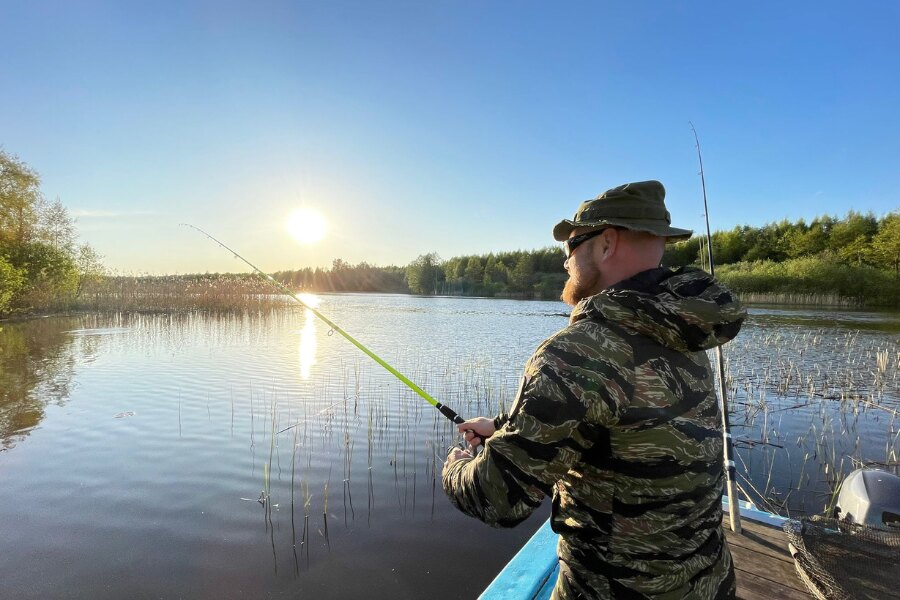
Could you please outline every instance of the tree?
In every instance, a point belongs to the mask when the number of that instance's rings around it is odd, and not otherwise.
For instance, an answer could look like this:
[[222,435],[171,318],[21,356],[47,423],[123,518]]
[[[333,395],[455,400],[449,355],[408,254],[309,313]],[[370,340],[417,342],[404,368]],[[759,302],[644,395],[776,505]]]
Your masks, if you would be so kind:
[[406,270],[407,282],[411,292],[415,294],[434,294],[437,289],[438,285],[443,279],[443,272],[440,266],[440,259],[436,253],[428,253],[419,257],[407,266]]
[[58,197],[54,202],[48,205],[40,204],[37,209],[38,215],[38,223],[37,230],[39,239],[48,243],[58,250],[63,250],[71,254],[75,253],[76,228],[74,221]]
[[826,215],[825,217],[816,217],[808,227],[795,229],[787,234],[785,241],[785,251],[790,258],[797,258],[805,256],[814,256],[826,250],[828,245],[829,233],[834,220]]
[[79,273],[75,260],[71,255],[44,242],[31,242],[13,248],[9,255],[9,262],[15,267],[23,271],[25,275],[25,284],[11,303],[13,307],[24,310],[61,305],[75,298],[78,289]]
[[852,210],[848,212],[845,218],[835,223],[831,230],[829,242],[829,248],[836,252],[840,253],[841,249],[856,242],[858,238],[862,236],[866,241],[870,240],[877,232],[878,228],[878,222],[872,213],[864,215]]
[[746,242],[746,233],[747,227],[739,227],[739,226],[729,231],[721,232],[716,232],[711,236],[712,240],[713,255],[715,264],[729,264],[741,261],[748,249]]
[[872,256],[875,262],[880,266],[894,270],[895,275],[900,276],[900,212],[892,212],[884,217],[879,225],[879,230],[872,240]]
[[25,272],[21,269],[16,268],[11,264],[2,256],[0,256],[0,314],[6,312],[9,308],[11,301],[25,284]]
[[700,239],[697,235],[687,240],[666,245],[666,249],[663,257],[662,264],[669,267],[678,267],[690,265],[696,262],[700,251]]
[[487,286],[491,286],[495,284],[505,284],[508,280],[508,272],[503,263],[499,261],[497,257],[490,253],[487,258],[484,270],[483,284]]
[[509,280],[511,291],[520,292],[525,293],[528,297],[532,294],[532,289],[534,273],[534,260],[531,254],[522,252],[514,268],[510,274]]
[[77,253],[76,262],[79,277],[75,295],[78,298],[84,290],[86,286],[99,283],[107,274],[106,269],[102,263],[102,257],[93,247],[86,243],[79,245]]
[[464,274],[464,280],[470,291],[474,289],[475,286],[482,283],[484,276],[484,267],[480,258],[476,256],[472,256],[467,259]]
[[42,198],[40,190],[40,176],[17,157],[0,150],[0,247],[8,246],[12,244],[23,244],[31,239],[37,222],[37,209]]
[[859,235],[858,237],[841,247],[838,253],[841,259],[850,264],[860,266],[869,262],[871,250],[870,244],[865,235]]

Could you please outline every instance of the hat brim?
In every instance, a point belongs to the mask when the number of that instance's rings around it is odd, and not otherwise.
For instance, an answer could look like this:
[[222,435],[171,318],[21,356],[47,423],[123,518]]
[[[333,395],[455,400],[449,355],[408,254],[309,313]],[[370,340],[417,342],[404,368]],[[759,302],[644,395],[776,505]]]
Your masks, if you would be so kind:
[[666,225],[660,226],[660,221],[638,220],[605,219],[597,221],[587,221],[577,222],[572,220],[564,219],[553,227],[553,236],[556,241],[564,242],[575,228],[591,228],[605,226],[614,226],[636,231],[642,231],[666,238],[666,242],[670,243],[689,239],[693,234],[692,230],[676,228]]

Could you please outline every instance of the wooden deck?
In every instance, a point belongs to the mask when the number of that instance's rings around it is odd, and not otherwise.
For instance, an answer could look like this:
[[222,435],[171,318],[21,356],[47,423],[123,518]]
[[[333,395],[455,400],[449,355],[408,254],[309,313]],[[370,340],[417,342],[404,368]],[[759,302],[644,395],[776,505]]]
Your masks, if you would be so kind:
[[737,583],[737,598],[743,600],[809,600],[813,598],[797,574],[793,559],[788,550],[788,542],[786,534],[780,529],[748,520],[742,519],[742,533],[738,535],[730,531],[726,515],[724,525],[729,546],[734,561]]

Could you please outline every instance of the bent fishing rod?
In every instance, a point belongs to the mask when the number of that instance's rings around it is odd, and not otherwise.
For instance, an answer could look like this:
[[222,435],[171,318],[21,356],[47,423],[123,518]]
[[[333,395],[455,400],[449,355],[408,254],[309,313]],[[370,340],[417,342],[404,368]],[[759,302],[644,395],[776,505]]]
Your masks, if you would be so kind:
[[[736,477],[736,469],[733,452],[733,445],[728,412],[727,398],[723,354],[721,345],[716,345],[717,371],[722,400],[722,416],[724,444],[724,459],[726,470],[726,485],[729,504],[729,516],[731,528],[735,533],[741,533],[741,526]],[[703,196],[707,246],[707,253],[710,275],[714,277],[714,268],[705,179],[698,135],[692,123],[690,124],[695,139],[698,156]]]
[[412,381],[389,364],[321,313],[300,298],[280,282],[254,265],[234,250],[201,228],[188,223],[180,224],[189,227],[199,232],[229,252],[235,257],[247,265],[257,274],[273,285],[282,293],[290,297],[323,321],[334,331],[340,334],[350,342],[402,382],[423,399],[434,407],[449,420],[456,424],[464,423],[464,419],[451,409],[439,402]]

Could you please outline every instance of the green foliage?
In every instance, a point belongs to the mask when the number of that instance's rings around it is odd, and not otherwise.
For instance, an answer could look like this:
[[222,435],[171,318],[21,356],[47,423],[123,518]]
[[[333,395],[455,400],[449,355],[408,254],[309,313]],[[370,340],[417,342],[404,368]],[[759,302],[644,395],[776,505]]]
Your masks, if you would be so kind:
[[444,272],[440,267],[441,262],[439,257],[434,252],[429,254],[421,255],[406,268],[407,283],[410,291],[415,294],[435,294],[440,288],[440,283],[444,281]]
[[[759,227],[738,226],[729,231],[714,232],[711,237],[714,258],[717,265],[771,260],[778,262],[793,258],[816,256],[827,254],[849,265],[869,265],[884,268],[894,268],[894,258],[900,237],[897,223],[898,213],[893,212],[879,220],[871,213],[863,214],[850,210],[842,220],[828,215],[817,217],[808,225],[803,220],[793,223],[784,220]],[[704,236],[695,236],[689,240],[670,245],[667,249],[662,263],[668,266],[682,266],[706,262],[706,258],[699,255],[705,249]]]
[[851,210],[844,219],[835,222],[830,232],[828,243],[828,248],[835,252],[839,253],[848,246],[861,243],[868,243],[878,230],[878,220],[870,213],[863,215]]
[[717,277],[731,289],[740,293],[764,293],[830,295],[853,298],[871,305],[897,305],[900,300],[900,280],[892,273],[866,265],[849,265],[834,255],[823,254],[818,256],[790,259],[782,262],[768,261],[745,262],[721,266],[716,273]]
[[880,267],[893,270],[896,276],[900,276],[900,213],[894,213],[890,214],[880,222],[878,231],[872,240],[872,249],[871,256],[873,261]]
[[44,242],[33,242],[14,247],[9,255],[10,263],[25,274],[25,285],[11,302],[12,308],[21,311],[49,308],[61,308],[74,299],[78,289],[79,274],[75,258],[63,249],[56,248]]
[[527,297],[531,296],[534,279],[534,258],[528,253],[523,252],[517,259],[515,265],[510,273],[509,284],[510,291],[522,294]]
[[494,295],[498,289],[502,289],[508,281],[508,271],[505,265],[500,261],[493,254],[489,254],[486,260],[482,282],[486,289],[492,293],[485,295]]
[[434,253],[422,255],[406,267],[374,267],[363,263],[354,266],[339,260],[333,262],[331,270],[309,269],[279,272],[274,275],[278,280],[295,289],[314,291],[365,291],[402,293],[481,296],[500,296],[555,299],[559,297],[566,278],[561,247],[553,247],[530,251],[519,251],[496,254],[459,256],[443,261]]
[[10,312],[25,312],[63,309],[71,307],[86,281],[95,281],[104,274],[99,255],[87,244],[78,245],[74,221],[59,199],[49,204],[44,202],[40,189],[40,179],[37,173],[18,158],[0,150],[0,258],[0,315]]
[[663,257],[662,264],[668,267],[679,267],[694,264],[698,261],[700,246],[700,238],[695,236],[687,240],[667,245],[666,250]]
[[79,276],[76,293],[76,297],[81,295],[86,286],[94,285],[98,285],[107,274],[107,270],[102,263],[102,258],[93,247],[85,243],[77,247],[76,264]]
[[0,314],[6,312],[9,308],[11,301],[25,284],[25,272],[9,263],[3,256],[0,256]]
[[39,175],[17,157],[0,150],[0,248],[25,243],[31,239],[38,222],[38,209],[42,201]]

